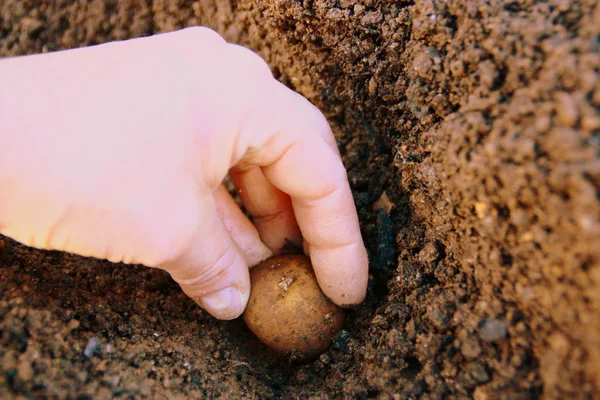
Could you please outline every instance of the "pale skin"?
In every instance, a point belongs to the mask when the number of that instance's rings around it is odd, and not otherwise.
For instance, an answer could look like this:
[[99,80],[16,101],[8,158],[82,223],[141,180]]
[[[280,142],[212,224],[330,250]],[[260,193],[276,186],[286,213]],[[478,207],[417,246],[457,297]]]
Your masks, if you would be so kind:
[[[249,268],[281,251],[287,239],[302,247],[311,258],[321,290],[337,305],[354,306],[364,301],[368,277],[368,261],[346,172],[330,128],[322,113],[303,97],[275,81],[266,63],[252,51],[227,42],[207,28],[191,28],[180,31],[72,50],[0,60],[0,233],[33,248],[62,251],[127,264],[140,264],[166,270],[188,296],[217,319],[234,319],[244,311],[250,292]],[[221,182],[230,175],[246,208],[252,215],[252,222],[243,214]]]

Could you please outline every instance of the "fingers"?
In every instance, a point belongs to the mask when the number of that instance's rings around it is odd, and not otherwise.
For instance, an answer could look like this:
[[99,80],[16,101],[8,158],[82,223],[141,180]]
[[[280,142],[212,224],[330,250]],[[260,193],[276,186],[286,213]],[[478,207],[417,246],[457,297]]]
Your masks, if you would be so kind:
[[[366,291],[368,260],[360,232],[357,215],[352,195],[341,162],[330,148],[319,138],[315,140],[305,138],[292,145],[287,152],[273,164],[264,168],[265,175],[292,197],[296,217],[308,246],[308,250],[323,292],[338,304],[348,306],[363,302]],[[297,165],[308,165],[300,170],[293,167]]]
[[201,222],[192,239],[189,247],[180,257],[166,265],[162,266],[181,287],[183,291],[209,313],[219,319],[228,320],[236,318],[244,311],[249,297],[250,287],[249,271],[243,255],[231,238],[217,211],[214,199],[209,196],[209,200],[200,208],[201,216]]
[[[298,246],[303,246],[306,254],[309,254],[299,227],[296,221],[290,197],[285,193],[275,187],[264,175],[260,167],[243,163],[241,163],[230,169],[229,174],[238,190],[243,203],[252,216],[254,224],[263,242],[275,253],[281,252],[288,240]],[[322,129],[318,131],[324,140],[341,161],[341,156],[331,129]]]
[[324,293],[334,302],[343,306],[356,305],[364,300],[368,278],[368,259],[361,235],[356,210],[344,167],[332,139],[329,126],[323,115],[305,99],[280,85],[274,91],[268,120],[250,144],[248,154],[242,161],[261,166],[265,177],[277,188],[290,196],[294,213],[308,248],[318,281]]
[[257,230],[240,209],[222,183],[215,192],[213,196],[215,200],[217,211],[219,214],[226,230],[244,257],[247,265],[251,267],[272,256],[272,251],[262,242]]
[[253,222],[262,240],[274,253],[278,253],[284,247],[286,239],[300,246],[302,243],[302,237],[297,223],[289,196],[278,189],[266,179],[259,167],[238,165],[230,170],[230,177],[238,189],[242,202],[252,216]]

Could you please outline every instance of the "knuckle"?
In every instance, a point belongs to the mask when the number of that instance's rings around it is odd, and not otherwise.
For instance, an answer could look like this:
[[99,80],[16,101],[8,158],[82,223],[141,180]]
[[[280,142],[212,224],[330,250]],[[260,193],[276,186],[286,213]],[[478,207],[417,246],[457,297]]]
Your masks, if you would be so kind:
[[267,62],[257,53],[250,49],[240,45],[234,44],[229,44],[227,52],[227,57],[234,63],[230,65],[243,65],[243,74],[240,74],[240,77],[249,82],[248,76],[271,79],[273,77],[271,69]]
[[225,43],[225,40],[214,30],[210,28],[202,26],[195,26],[191,27],[187,27],[177,32],[195,45],[196,44],[201,41],[204,42],[211,40],[214,44]]
[[219,254],[217,253],[215,258],[202,269],[199,276],[199,280],[206,283],[210,283],[215,281],[229,272],[235,264],[237,256],[233,243],[231,243]]
[[171,271],[172,278],[183,287],[193,290],[198,296],[210,292],[213,287],[218,287],[220,282],[222,282],[232,269],[236,262],[237,256],[234,245],[231,244],[218,254],[217,252],[211,260],[207,259],[203,265],[197,265],[186,271]]
[[297,115],[305,125],[308,125],[312,128],[308,131],[315,135],[319,135],[325,137],[331,133],[331,128],[327,119],[320,109],[311,102],[306,97],[294,92],[297,98],[298,96],[297,107],[302,111]]
[[292,90],[284,85],[280,84],[276,86],[276,93],[274,93],[272,102],[275,109],[281,110],[280,114],[286,117],[285,121],[288,132],[295,133],[303,137],[309,136],[314,137],[325,137],[331,133],[331,128],[327,119],[317,106],[316,106],[307,98],[301,94]]

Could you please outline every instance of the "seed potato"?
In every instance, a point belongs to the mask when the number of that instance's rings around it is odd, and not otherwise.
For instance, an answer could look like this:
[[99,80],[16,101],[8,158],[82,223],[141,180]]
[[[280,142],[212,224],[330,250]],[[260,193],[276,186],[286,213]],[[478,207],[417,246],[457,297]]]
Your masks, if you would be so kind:
[[344,320],[344,311],[329,300],[320,289],[309,258],[303,255],[287,254],[268,259],[250,270],[251,284],[251,293],[243,318],[249,329],[266,345],[279,352],[297,359],[311,359],[317,357],[329,348],[334,337],[342,328]]

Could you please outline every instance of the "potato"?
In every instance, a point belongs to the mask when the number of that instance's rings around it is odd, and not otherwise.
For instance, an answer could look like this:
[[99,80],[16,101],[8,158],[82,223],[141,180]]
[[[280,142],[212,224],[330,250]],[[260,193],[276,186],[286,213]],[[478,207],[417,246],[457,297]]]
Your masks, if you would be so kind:
[[297,359],[314,359],[329,348],[333,338],[342,328],[344,320],[344,311],[329,300],[320,289],[309,258],[303,255],[289,254],[270,258],[250,270],[251,284],[251,294],[243,317],[249,329],[265,344],[278,352]]

